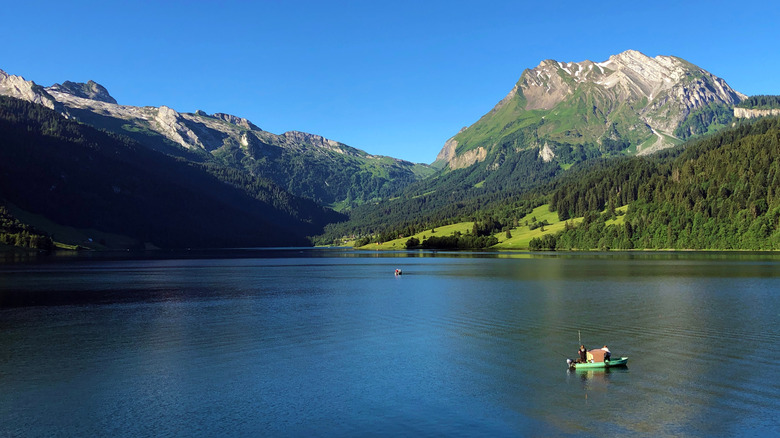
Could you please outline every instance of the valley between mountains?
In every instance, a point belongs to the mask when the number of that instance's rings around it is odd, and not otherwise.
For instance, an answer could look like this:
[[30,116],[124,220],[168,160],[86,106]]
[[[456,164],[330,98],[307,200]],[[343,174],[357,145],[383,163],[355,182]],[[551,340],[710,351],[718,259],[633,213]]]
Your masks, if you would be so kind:
[[702,68],[674,56],[650,57],[630,49],[600,62],[565,62],[545,60],[526,70],[493,109],[446,141],[434,162],[428,165],[377,155],[318,135],[300,132],[270,133],[246,118],[225,113],[181,112],[168,107],[137,107],[118,104],[106,88],[93,81],[56,84],[47,87],[0,70],[0,242],[4,250],[194,248],[321,245],[348,245],[376,249],[471,249],[476,248],[550,250],[669,249],[780,250],[780,99],[776,96],[746,96]]

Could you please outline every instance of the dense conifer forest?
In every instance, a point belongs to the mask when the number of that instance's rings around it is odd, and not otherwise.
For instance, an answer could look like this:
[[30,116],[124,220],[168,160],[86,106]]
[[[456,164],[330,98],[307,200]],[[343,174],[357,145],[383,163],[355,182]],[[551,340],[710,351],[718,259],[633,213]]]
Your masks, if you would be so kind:
[[741,108],[758,109],[765,109],[780,108],[780,96],[776,95],[754,95],[756,96],[751,96],[739,103],[737,107]]
[[[580,226],[569,226],[558,235],[550,235],[532,242],[532,249],[671,249],[780,250],[780,118],[764,118],[714,135],[689,144],[685,147],[648,157],[636,157],[601,163],[582,175],[570,175],[551,195],[551,207],[563,221],[576,216],[585,216]],[[615,206],[629,205],[622,225],[605,226],[604,221],[615,216]]]

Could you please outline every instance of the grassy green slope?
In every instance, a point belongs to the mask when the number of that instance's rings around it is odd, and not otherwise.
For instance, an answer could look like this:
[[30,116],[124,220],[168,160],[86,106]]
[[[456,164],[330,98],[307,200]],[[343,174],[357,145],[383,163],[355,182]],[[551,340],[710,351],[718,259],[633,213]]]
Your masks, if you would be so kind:
[[[507,238],[505,232],[495,233],[494,235],[500,242],[489,249],[508,250],[528,250],[530,241],[548,234],[554,234],[564,230],[567,222],[559,220],[557,213],[549,210],[549,203],[538,207],[520,220],[523,225],[510,229],[511,238]],[[474,222],[467,221],[435,228],[434,232],[428,230],[379,244],[373,242],[358,249],[393,250],[406,250],[406,240],[413,237],[421,241],[434,235],[445,236],[458,232],[465,234],[471,232]],[[627,206],[615,209],[618,213],[617,218],[607,221],[606,225],[622,225]],[[530,229],[534,218],[539,222],[547,221],[549,225],[534,229]],[[582,221],[583,216],[568,221],[570,225],[578,226]]]
[[488,147],[497,144],[504,138],[511,137],[518,131],[539,122],[548,111],[525,111],[526,100],[522,94],[517,94],[499,108],[495,108],[485,115],[472,125],[453,138],[459,143],[455,153],[461,154],[481,146]]
[[646,99],[641,99],[637,102],[621,102],[614,91],[606,90],[593,84],[583,83],[574,89],[573,93],[550,110],[525,110],[526,98],[519,92],[486,114],[475,123],[454,137],[458,144],[455,152],[459,155],[479,147],[490,149],[501,144],[512,144],[517,150],[541,145],[546,141],[564,145],[584,145],[594,150],[598,149],[603,139],[608,138],[622,144],[621,149],[635,152],[638,146],[645,143],[652,144],[657,138],[637,114],[638,108],[647,104]]

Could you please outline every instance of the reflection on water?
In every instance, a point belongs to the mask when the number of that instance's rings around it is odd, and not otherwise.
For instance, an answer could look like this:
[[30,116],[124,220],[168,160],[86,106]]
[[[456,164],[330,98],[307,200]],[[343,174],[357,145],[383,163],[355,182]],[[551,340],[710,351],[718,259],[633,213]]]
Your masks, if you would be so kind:
[[584,369],[580,370],[572,369],[567,370],[569,380],[570,379],[580,379],[584,384],[588,384],[591,388],[605,387],[609,381],[610,377],[610,374],[627,373],[629,372],[628,366],[621,366],[602,369]]
[[[780,257],[770,254],[675,253],[581,254],[373,252],[285,249],[173,254],[91,254],[63,259],[23,259],[0,267],[0,436],[115,435],[389,436],[408,435],[484,436],[571,435],[709,436],[772,435],[779,433],[780,386],[773,377],[779,369]],[[609,344],[614,356],[630,356],[628,367],[567,372],[566,357],[575,357],[579,334],[588,348]],[[393,276],[394,269],[403,268],[404,276]]]

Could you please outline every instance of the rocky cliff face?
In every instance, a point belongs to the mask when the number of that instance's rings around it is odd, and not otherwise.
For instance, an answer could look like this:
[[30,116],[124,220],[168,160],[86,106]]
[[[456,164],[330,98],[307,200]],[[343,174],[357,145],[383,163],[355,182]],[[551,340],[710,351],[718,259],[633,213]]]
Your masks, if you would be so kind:
[[639,154],[649,153],[676,144],[673,132],[691,112],[713,103],[733,106],[746,97],[728,86],[722,79],[682,59],[671,56],[649,57],[637,51],[629,50],[601,62],[560,62],[552,60],[542,61],[536,68],[525,70],[519,80],[506,97],[476,123],[451,139],[457,144],[456,153],[444,153],[453,143],[447,142],[438,160],[446,159],[449,168],[468,166],[477,161],[460,159],[467,151],[481,147],[489,150],[511,136],[524,125],[540,122],[545,123],[533,135],[539,138],[532,143],[538,145],[540,139],[548,139],[560,143],[575,145],[587,143],[601,144],[606,138],[623,140]]
[[[238,117],[233,115],[222,113],[214,113],[212,117],[223,120],[231,124],[250,130],[263,131],[255,125],[245,118]],[[200,110],[195,114],[203,116],[208,115]]]
[[738,108],[734,108],[734,116],[738,118],[755,118],[769,116],[780,116],[780,109],[758,109]]
[[166,106],[162,106],[157,109],[157,113],[154,119],[156,130],[175,142],[187,148],[203,149],[209,151],[213,150],[220,146],[208,141],[204,142],[201,138],[189,125],[184,117],[174,110]]
[[57,105],[57,101],[42,88],[31,81],[26,81],[22,76],[10,75],[0,69],[0,94],[28,101],[45,106],[51,109],[56,109]]

